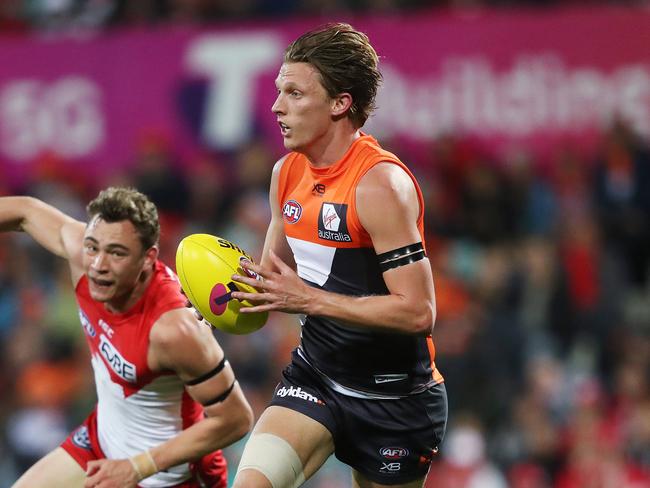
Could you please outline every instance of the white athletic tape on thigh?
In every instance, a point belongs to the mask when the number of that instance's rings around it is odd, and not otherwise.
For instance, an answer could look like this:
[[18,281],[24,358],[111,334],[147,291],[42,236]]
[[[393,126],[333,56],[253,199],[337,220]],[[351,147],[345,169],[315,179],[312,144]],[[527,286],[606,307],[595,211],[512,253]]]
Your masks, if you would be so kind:
[[252,435],[246,445],[238,467],[237,473],[245,469],[254,469],[262,473],[271,483],[274,488],[297,488],[305,481],[302,464],[298,455],[291,445],[283,439],[275,435],[266,433]]

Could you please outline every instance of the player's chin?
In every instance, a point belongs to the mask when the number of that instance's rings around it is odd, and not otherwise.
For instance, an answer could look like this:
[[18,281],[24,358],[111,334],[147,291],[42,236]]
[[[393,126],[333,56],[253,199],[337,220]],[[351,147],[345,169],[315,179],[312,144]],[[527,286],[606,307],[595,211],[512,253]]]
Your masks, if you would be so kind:
[[89,292],[93,300],[100,302],[105,302],[109,300],[113,297],[114,293],[114,286],[102,286],[96,285],[91,283],[89,287]]
[[93,300],[97,302],[103,303],[108,301],[112,298],[113,294],[108,292],[104,291],[97,292],[97,291],[90,290],[90,295]]
[[300,145],[296,139],[290,135],[287,135],[283,136],[283,143],[286,149],[291,151],[295,151],[299,149]]

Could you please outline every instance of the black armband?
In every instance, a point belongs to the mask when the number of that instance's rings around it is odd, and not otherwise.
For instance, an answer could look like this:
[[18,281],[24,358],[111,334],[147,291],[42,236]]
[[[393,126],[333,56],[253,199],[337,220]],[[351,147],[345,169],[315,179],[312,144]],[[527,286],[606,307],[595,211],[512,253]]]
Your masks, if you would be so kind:
[[227,362],[225,356],[220,362],[214,369],[195,379],[185,382],[186,386],[194,386],[203,382],[220,373],[224,368]]
[[225,391],[214,398],[205,402],[205,403],[201,402],[201,403],[204,407],[208,407],[218,403],[222,402],[230,395],[234,388],[237,382],[236,379]]
[[426,253],[423,247],[422,241],[414,244],[409,245],[383,253],[376,255],[379,261],[379,265],[382,272],[418,261],[426,257]]

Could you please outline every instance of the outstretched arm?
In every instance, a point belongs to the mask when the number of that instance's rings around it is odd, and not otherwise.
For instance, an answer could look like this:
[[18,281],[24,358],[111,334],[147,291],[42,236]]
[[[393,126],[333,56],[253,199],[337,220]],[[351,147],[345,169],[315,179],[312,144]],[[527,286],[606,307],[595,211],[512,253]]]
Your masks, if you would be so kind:
[[73,280],[76,281],[81,272],[81,258],[83,234],[85,229],[85,224],[76,220],[53,207],[35,198],[22,196],[0,197],[0,231],[24,231],[45,248],[54,254],[69,260],[73,273]]
[[[278,257],[269,252],[269,263],[263,261],[260,266],[253,265],[249,267],[265,279],[260,282],[241,276],[233,276],[235,280],[250,284],[260,290],[260,294],[233,293],[233,298],[249,300],[260,304],[254,307],[240,309],[242,314],[273,310],[331,317],[357,326],[427,335],[431,333],[435,318],[435,296],[430,264],[426,258],[387,270],[382,274],[390,294],[359,297],[354,297],[331,293],[306,285],[293,270]],[[371,237],[377,255],[421,242],[417,224],[420,208],[416,190],[410,177],[399,167],[392,163],[378,164],[363,177],[357,189],[356,204],[360,221]]]
[[214,337],[209,326],[198,321],[189,309],[177,309],[164,313],[151,330],[151,346],[148,359],[151,368],[158,371],[173,370],[186,384],[186,390],[193,398],[204,406],[205,418],[162,444],[131,458],[142,472],[137,473],[131,460],[100,460],[89,463],[86,486],[93,486],[101,482],[108,487],[135,487],[138,481],[159,471],[185,462],[198,460],[206,454],[229,445],[243,437],[252,428],[253,412],[235,378],[233,370],[225,359],[223,351]]

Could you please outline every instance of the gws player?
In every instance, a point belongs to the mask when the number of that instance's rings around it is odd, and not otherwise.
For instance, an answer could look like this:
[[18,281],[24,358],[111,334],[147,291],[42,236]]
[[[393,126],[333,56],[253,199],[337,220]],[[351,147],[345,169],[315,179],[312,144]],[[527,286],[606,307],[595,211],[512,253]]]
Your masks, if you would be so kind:
[[[260,266],[249,266],[265,279],[261,282],[237,275],[233,279],[256,286],[261,294],[232,293],[234,298],[251,300],[259,304],[245,312],[277,310],[305,315],[300,346],[296,349],[269,406],[261,416],[245,448],[234,484],[235,488],[294,488],[313,475],[332,453],[353,468],[353,487],[421,486],[446,428],[447,404],[444,382],[435,365],[432,333],[435,317],[434,284],[424,245],[422,195],[414,177],[395,155],[383,150],[374,138],[360,131],[372,109],[381,76],[377,68],[378,58],[367,37],[346,24],[334,24],[306,33],[288,47],[276,81],[278,96],[273,106],[286,148],[292,151],[275,165],[269,194],[273,212]],[[292,257],[298,271],[284,263]]]
[[80,318],[91,353],[98,400],[95,410],[61,445],[30,468],[15,484],[15,488],[134,487],[226,487],[226,463],[219,449],[243,437],[252,426],[252,412],[219,345],[207,325],[199,323],[185,303],[178,281],[172,271],[158,260],[159,221],[156,208],[145,196],[131,188],[108,188],[88,205],[89,224],[77,221],[41,201],[28,197],[0,197],[0,229],[25,231],[49,251],[68,260],[78,302]]

